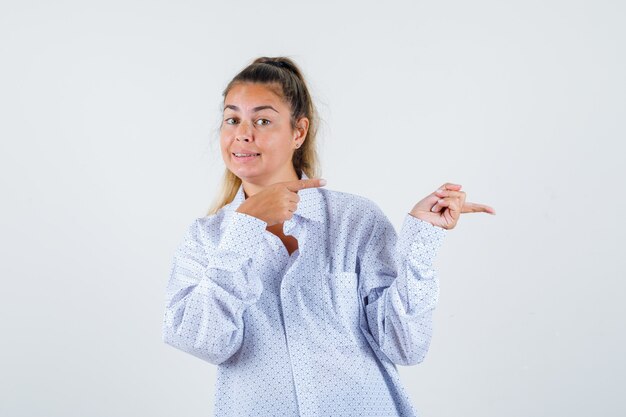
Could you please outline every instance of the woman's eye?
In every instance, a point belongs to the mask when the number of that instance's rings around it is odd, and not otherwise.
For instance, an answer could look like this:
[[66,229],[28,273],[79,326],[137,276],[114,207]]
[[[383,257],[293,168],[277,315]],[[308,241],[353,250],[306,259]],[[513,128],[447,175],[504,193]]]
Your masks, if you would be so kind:
[[235,119],[233,118],[227,118],[226,120],[225,118],[225,123],[228,124],[233,124],[235,123]]
[[[258,121],[257,119],[257,124],[260,125],[266,125],[270,123],[270,121],[266,119],[259,119]],[[268,123],[263,123],[263,122],[267,122]]]

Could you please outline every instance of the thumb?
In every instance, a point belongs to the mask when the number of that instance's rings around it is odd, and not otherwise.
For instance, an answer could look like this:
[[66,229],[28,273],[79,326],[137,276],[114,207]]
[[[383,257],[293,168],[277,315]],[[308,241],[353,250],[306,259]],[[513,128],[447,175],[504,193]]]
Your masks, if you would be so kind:
[[415,208],[422,211],[431,212],[432,207],[436,205],[436,204],[440,198],[435,193],[431,193],[431,194],[427,196],[416,204]]

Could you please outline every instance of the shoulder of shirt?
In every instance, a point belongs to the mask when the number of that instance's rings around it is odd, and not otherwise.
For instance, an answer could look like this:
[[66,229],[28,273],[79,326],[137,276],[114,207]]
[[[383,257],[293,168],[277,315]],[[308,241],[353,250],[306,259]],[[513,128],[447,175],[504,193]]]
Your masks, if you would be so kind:
[[205,243],[210,242],[217,244],[220,233],[220,225],[224,217],[225,211],[221,209],[216,212],[216,213],[199,217],[197,217],[191,221],[187,228],[186,233],[188,237],[196,241]]
[[378,204],[369,198],[364,196],[352,193],[325,188],[317,188],[326,198],[329,205],[329,213],[341,213],[350,217],[358,217],[368,221],[380,221],[378,220],[388,219]]

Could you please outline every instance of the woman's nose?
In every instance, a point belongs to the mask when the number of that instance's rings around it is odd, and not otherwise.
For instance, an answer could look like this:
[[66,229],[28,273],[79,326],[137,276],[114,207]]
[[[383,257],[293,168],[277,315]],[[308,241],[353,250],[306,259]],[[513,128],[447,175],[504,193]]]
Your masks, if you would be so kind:
[[247,122],[242,121],[238,126],[238,127],[235,133],[236,135],[236,139],[239,141],[243,140],[246,141],[250,141],[252,138],[252,130],[250,124]]

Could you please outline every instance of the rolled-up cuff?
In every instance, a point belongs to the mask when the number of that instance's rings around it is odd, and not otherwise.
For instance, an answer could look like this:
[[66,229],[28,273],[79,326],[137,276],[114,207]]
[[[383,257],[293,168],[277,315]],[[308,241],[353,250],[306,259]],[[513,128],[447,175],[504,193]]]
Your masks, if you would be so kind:
[[233,211],[229,217],[228,221],[217,249],[233,252],[248,258],[252,258],[260,247],[267,225],[265,221],[250,215],[241,212]]
[[424,266],[431,267],[434,260],[443,242],[444,237],[447,235],[447,230],[438,226],[434,226],[429,222],[420,219],[412,215],[407,213],[402,226],[398,239],[397,246],[401,257],[415,261]]

